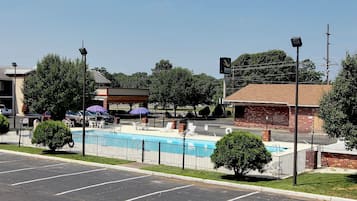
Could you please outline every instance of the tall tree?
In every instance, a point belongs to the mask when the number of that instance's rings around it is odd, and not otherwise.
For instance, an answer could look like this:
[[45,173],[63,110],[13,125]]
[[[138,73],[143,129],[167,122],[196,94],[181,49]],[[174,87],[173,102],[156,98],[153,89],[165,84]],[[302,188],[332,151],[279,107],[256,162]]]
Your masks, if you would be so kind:
[[153,69],[152,70],[153,74],[155,72],[159,72],[165,70],[170,70],[174,67],[173,66],[170,62],[169,60],[165,60],[163,59],[161,60],[155,64],[155,68]]
[[176,116],[176,110],[178,106],[184,106],[188,104],[189,104],[188,99],[188,98],[190,94],[188,90],[191,87],[192,83],[192,72],[185,68],[180,67],[176,67],[169,71],[168,72],[168,78],[172,84],[170,88],[169,94],[170,100],[174,107],[174,116]]
[[299,69],[299,82],[312,83],[321,83],[323,82],[322,78],[324,75],[324,73],[317,71],[316,68],[315,64],[309,59],[306,59],[301,62],[301,66]]
[[211,104],[213,100],[213,96],[215,95],[217,91],[219,86],[218,81],[214,78],[205,74],[197,74],[199,75],[194,75],[193,74],[191,87],[186,89],[188,91],[187,100],[194,110],[195,116],[197,116],[196,107],[199,104]]
[[[227,83],[227,88],[234,88],[234,90],[228,90],[228,95],[233,92],[251,83],[286,83],[295,81],[295,64],[293,58],[289,57],[284,51],[280,50],[273,50],[254,54],[244,54],[240,56],[234,61],[232,63],[233,66],[237,66],[234,72],[234,83],[232,80],[233,73],[225,76],[230,82]],[[309,60],[305,60],[306,64],[302,63],[303,68],[301,69],[299,81],[304,82],[321,82],[322,74],[316,71],[315,65]]]
[[150,81],[149,78],[148,74],[145,72],[137,72],[128,77],[129,83],[130,88],[136,88],[145,89],[149,88]]
[[[37,68],[35,72],[25,79],[24,90],[23,88],[24,98],[24,104],[29,107],[30,112],[42,113],[45,111],[50,111],[51,115],[54,120],[60,120],[64,118],[66,110],[79,110],[82,104],[83,74],[83,63],[79,60],[72,61],[65,59],[61,59],[58,55],[50,54],[42,59],[37,65]],[[95,88],[95,83],[87,70],[86,79],[86,100],[90,100],[94,94]]]
[[342,69],[332,86],[332,90],[327,94],[323,98],[320,103],[320,111],[319,115],[324,121],[324,128],[329,136],[338,138],[342,137],[345,141],[346,148],[349,149],[357,148],[357,55],[352,56],[348,55],[342,63]]

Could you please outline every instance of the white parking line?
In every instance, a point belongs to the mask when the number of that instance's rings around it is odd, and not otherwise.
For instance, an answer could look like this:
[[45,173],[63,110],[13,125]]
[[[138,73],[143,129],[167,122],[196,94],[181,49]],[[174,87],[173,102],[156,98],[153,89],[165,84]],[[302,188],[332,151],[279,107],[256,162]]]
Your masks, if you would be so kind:
[[163,193],[177,190],[190,187],[193,186],[192,183],[191,185],[187,185],[173,188],[164,190],[151,193],[136,197],[126,200],[127,201],[131,201],[139,199],[146,197],[153,196],[151,195],[159,194]]
[[39,169],[48,167],[52,167],[57,166],[64,165],[67,163],[57,163],[59,164],[55,164],[43,166],[32,167],[19,169],[12,170],[0,172],[0,174],[3,174],[16,172],[30,170],[35,169]]
[[8,163],[20,161],[22,160],[9,160],[7,161],[0,161],[0,164],[4,163]]
[[20,182],[12,184],[10,185],[15,186],[25,184],[41,181],[53,179],[63,177],[78,175],[83,174],[95,172],[106,170],[106,168],[100,168],[102,169],[97,169],[85,171],[72,173],[65,174],[59,175],[48,177],[42,178],[31,180]]
[[61,195],[62,195],[74,192],[83,190],[96,187],[105,185],[110,184],[119,183],[121,182],[133,180],[147,177],[152,176],[150,175],[142,175],[144,176],[133,177],[120,180],[111,181],[97,184],[92,185],[79,188],[70,190],[55,194],[56,196]]
[[255,192],[254,192],[244,195],[237,197],[226,201],[232,201],[241,199],[255,194],[260,193],[257,191]]

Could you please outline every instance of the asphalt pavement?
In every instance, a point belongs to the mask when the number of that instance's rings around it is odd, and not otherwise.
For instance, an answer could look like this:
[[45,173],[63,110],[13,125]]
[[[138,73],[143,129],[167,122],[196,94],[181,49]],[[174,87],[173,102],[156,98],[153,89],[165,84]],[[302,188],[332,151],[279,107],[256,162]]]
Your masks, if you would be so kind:
[[155,200],[182,201],[186,200],[195,201],[227,201],[240,200],[251,201],[255,200],[264,201],[276,200],[285,201],[301,201],[306,199],[298,198],[294,195],[284,195],[272,193],[226,186],[210,184],[192,180],[185,180],[169,177],[155,175],[148,172],[135,172],[120,170],[117,166],[105,165],[95,165],[83,162],[82,163],[57,159],[55,160],[47,158],[44,156],[26,156],[19,153],[15,154],[0,150],[0,190],[1,200],[12,201],[23,201],[21,200],[33,201],[43,200],[60,201],[68,200],[75,201],[80,200],[93,201],[104,200],[108,201],[117,200],[124,200],[128,201],[141,200]]

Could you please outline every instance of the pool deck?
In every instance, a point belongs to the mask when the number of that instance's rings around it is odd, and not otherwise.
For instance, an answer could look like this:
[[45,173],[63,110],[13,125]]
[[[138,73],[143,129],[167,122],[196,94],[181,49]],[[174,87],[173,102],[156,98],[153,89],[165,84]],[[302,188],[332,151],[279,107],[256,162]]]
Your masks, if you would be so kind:
[[[120,132],[125,133],[145,135],[148,135],[164,137],[181,138],[183,137],[183,133],[179,133],[177,129],[169,129],[154,127],[140,127],[140,126],[136,129],[131,125],[122,125],[120,126],[111,127],[97,128],[86,128],[86,130],[98,130],[103,131],[114,132],[119,134]],[[290,142],[274,141],[270,141],[268,142],[264,141],[263,143],[267,146],[280,147],[284,147],[289,148],[283,152],[277,152],[271,153],[275,156],[278,156],[293,152],[294,144]],[[214,136],[200,135],[196,133],[191,134],[187,134],[185,139],[203,140],[212,141],[216,141],[220,140],[223,136]],[[298,143],[297,150],[305,150],[311,148],[311,144],[302,143]],[[82,130],[82,128],[71,128],[72,131],[77,131]],[[314,149],[317,146],[313,146]]]

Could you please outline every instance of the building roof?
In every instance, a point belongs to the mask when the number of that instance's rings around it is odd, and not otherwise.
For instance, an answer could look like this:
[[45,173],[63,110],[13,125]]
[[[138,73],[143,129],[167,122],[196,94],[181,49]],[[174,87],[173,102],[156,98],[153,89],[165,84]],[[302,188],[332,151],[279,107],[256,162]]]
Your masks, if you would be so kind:
[[[229,96],[224,99],[225,102],[238,103],[244,103],[267,104],[281,104],[291,106],[295,105],[295,84],[250,84]],[[298,102],[299,106],[312,107],[319,107],[320,100],[324,94],[331,90],[331,85],[315,85],[299,84],[299,98]]]
[[[0,80],[12,80],[11,76],[12,77],[14,76],[15,70],[13,67],[0,67]],[[16,70],[16,75],[18,76],[22,76],[27,75],[33,71],[35,69],[27,68],[17,67]]]
[[109,84],[112,82],[106,78],[98,71],[94,70],[90,70],[91,74],[92,74],[94,79],[97,84]]

